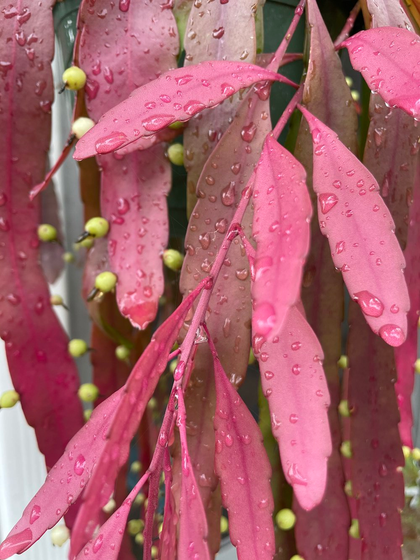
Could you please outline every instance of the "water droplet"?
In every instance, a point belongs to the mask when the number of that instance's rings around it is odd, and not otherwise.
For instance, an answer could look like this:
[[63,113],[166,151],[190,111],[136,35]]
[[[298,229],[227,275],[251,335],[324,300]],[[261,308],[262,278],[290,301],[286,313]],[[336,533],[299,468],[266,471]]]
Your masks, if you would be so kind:
[[187,115],[192,116],[200,112],[207,107],[206,106],[206,105],[196,100],[190,100],[189,102],[184,105],[184,110]]
[[291,349],[294,351],[296,351],[300,349],[302,345],[302,343],[298,341],[295,342],[291,344]]
[[303,477],[299,471],[298,467],[294,462],[289,468],[287,472],[287,477],[291,485],[300,485],[307,486],[307,480]]
[[360,306],[364,314],[370,316],[375,317],[379,317],[383,314],[384,306],[380,299],[375,296],[367,291],[362,291],[354,294],[354,298]]
[[162,129],[173,123],[176,119],[174,115],[166,114],[156,115],[152,116],[142,122],[143,127],[148,131],[157,131]]
[[298,422],[298,416],[295,414],[291,414],[289,417],[289,419],[290,423],[295,424]]
[[266,302],[262,302],[256,306],[253,316],[254,329],[256,333],[266,336],[271,331],[275,324],[276,319],[276,315],[274,307],[270,303]]
[[297,364],[295,364],[292,368],[292,373],[295,375],[299,375],[301,371],[301,367]]
[[257,129],[256,125],[252,122],[250,124],[243,127],[241,131],[241,136],[244,141],[248,143],[252,142],[253,139],[255,135]]
[[229,434],[227,434],[225,438],[225,443],[227,447],[232,447],[233,443],[233,439],[231,435]]
[[379,331],[380,336],[382,337],[385,342],[391,346],[396,347],[400,346],[405,340],[405,336],[401,328],[395,325],[388,324],[381,327]]
[[99,534],[95,540],[92,547],[93,552],[96,553],[99,551],[102,545],[103,541],[103,535],[101,534]]
[[32,524],[39,518],[41,514],[41,510],[40,506],[36,505],[34,505],[31,512],[29,520],[30,524]]
[[123,145],[128,139],[126,135],[122,132],[114,132],[110,134],[97,140],[95,144],[95,149],[98,154],[106,154],[111,152],[117,149]]
[[327,214],[338,202],[338,199],[336,195],[332,193],[322,193],[319,197],[319,201],[321,206],[321,210],[323,214]]
[[86,461],[83,455],[79,455],[76,459],[74,465],[74,471],[76,475],[81,476],[83,473],[85,469]]

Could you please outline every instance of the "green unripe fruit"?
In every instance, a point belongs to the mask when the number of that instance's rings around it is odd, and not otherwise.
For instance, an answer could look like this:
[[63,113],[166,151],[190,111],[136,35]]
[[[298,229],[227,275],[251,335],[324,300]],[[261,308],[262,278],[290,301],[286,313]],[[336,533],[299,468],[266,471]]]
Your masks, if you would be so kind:
[[85,402],[92,402],[96,401],[99,395],[99,390],[97,386],[91,383],[85,383],[80,386],[78,391],[78,395],[81,400]]
[[91,409],[88,409],[84,410],[83,414],[85,422],[88,422],[92,414],[93,410]]
[[178,360],[176,358],[169,363],[169,370],[171,374],[174,374],[176,368],[178,364]]
[[135,474],[136,474],[140,473],[142,466],[140,461],[135,461],[131,464],[130,469],[130,471]]
[[63,259],[66,263],[70,263],[74,261],[74,255],[70,252],[65,252],[63,255]]
[[154,545],[151,548],[151,558],[154,559],[152,560],[157,559],[159,551],[158,547]]
[[11,408],[15,406],[20,399],[20,395],[14,390],[10,390],[5,392],[0,396],[0,408]]
[[348,367],[348,358],[346,355],[342,355],[337,363],[338,367],[342,369],[347,369]]
[[350,412],[347,400],[344,400],[340,401],[338,408],[340,415],[344,417],[350,417]]
[[276,516],[276,521],[277,525],[280,529],[285,531],[293,528],[296,521],[296,517],[292,510],[286,508],[279,511]]
[[69,341],[68,345],[68,349],[69,353],[71,356],[76,358],[81,356],[85,354],[88,350],[88,346],[86,342],[84,340],[80,339],[73,339]]
[[112,497],[108,502],[102,509],[103,512],[109,514],[113,512],[116,508],[116,502]]
[[115,352],[117,359],[124,361],[129,358],[130,354],[130,349],[124,345],[120,345],[116,347]]
[[80,117],[74,121],[72,125],[72,133],[77,137],[75,138],[79,139],[91,129],[95,124],[93,120],[89,118],[85,117]]
[[117,276],[111,272],[107,271],[101,273],[96,277],[95,282],[95,288],[101,292],[105,293],[110,292],[115,288],[117,281]]
[[180,121],[176,121],[168,126],[170,127],[168,128],[175,130],[182,129],[184,127],[184,123]]
[[360,534],[359,521],[356,519],[352,519],[350,529],[349,527],[349,532],[348,530],[350,536],[355,539],[360,539]]
[[62,79],[66,87],[71,90],[79,90],[85,86],[86,80],[86,75],[84,71],[80,68],[76,66],[72,66],[64,71],[63,76],[62,74]]
[[138,519],[133,519],[128,521],[127,526],[127,532],[132,536],[134,536],[140,532],[144,527],[144,523],[142,520]]
[[51,540],[53,545],[61,547],[69,538],[70,536],[70,532],[68,528],[64,525],[57,525],[51,530],[50,534]]
[[418,461],[420,461],[420,449],[418,448],[414,448],[412,451],[412,456],[413,460]]
[[420,374],[420,359],[417,359],[415,362],[415,372],[419,374]]
[[50,301],[51,305],[58,306],[63,305],[64,302],[62,297],[59,295],[53,295],[50,297]]
[[168,149],[168,155],[169,161],[175,165],[179,166],[183,166],[184,164],[184,149],[183,145],[179,143],[175,143],[175,144],[170,145]]
[[101,217],[94,217],[86,222],[85,227],[85,231],[94,237],[102,237],[106,236],[109,230],[109,222],[105,219]]
[[49,224],[42,224],[38,226],[38,230],[37,231],[39,240],[45,242],[51,242],[56,241],[57,237],[57,231],[55,227]]
[[402,446],[402,449],[404,457],[407,461],[409,459],[411,454],[411,450],[410,447],[406,446]]
[[228,525],[228,520],[225,516],[221,516],[220,521],[220,529],[221,533],[227,533],[228,531],[229,523]]
[[344,490],[347,496],[348,495],[350,497],[354,496],[353,495],[352,485],[352,481],[351,480],[347,480],[344,487]]
[[144,537],[143,533],[138,533],[135,537],[135,543],[141,546],[144,544]]
[[163,261],[165,265],[170,269],[174,271],[179,271],[182,266],[184,257],[180,252],[173,249],[166,249],[163,253]]
[[134,501],[134,505],[139,506],[143,505],[145,502],[145,496],[143,493],[139,493],[136,497]]
[[290,560],[303,560],[305,559],[301,556],[296,554],[297,555],[293,555]]
[[351,442],[348,440],[344,441],[343,441],[340,447],[341,454],[346,458],[351,458],[352,456]]
[[75,248],[78,249],[81,247],[83,247],[87,249],[89,249],[93,246],[94,242],[94,240],[90,237],[88,237],[75,244]]

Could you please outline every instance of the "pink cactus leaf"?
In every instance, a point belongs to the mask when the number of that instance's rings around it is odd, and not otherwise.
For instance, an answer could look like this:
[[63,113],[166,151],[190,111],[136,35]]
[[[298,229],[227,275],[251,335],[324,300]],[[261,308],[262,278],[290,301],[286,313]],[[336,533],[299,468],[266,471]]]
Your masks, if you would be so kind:
[[129,319],[134,326],[143,329],[156,317],[158,301],[163,292],[164,282],[162,254],[168,243],[169,229],[166,201],[171,185],[171,171],[169,162],[165,156],[164,147],[158,145],[144,152],[137,152],[127,155],[121,160],[115,160],[111,155],[101,158],[102,175],[101,184],[101,213],[111,224],[108,240],[108,246],[110,269],[118,275],[117,292],[117,301],[121,313]]
[[351,412],[350,421],[350,438],[352,458],[352,491],[356,499],[357,515],[362,543],[362,558],[402,559],[402,549],[403,539],[401,523],[401,511],[404,507],[404,482],[402,468],[405,464],[398,430],[399,415],[394,387],[395,372],[394,350],[371,332],[363,319],[362,314],[355,304],[350,303],[349,316],[350,330],[348,352],[350,370],[348,404]]
[[178,560],[188,560],[192,558],[196,558],[202,560],[211,560],[207,543],[208,529],[205,511],[194,473],[189,454],[188,449],[186,433],[186,413],[184,400],[182,392],[178,392],[178,410],[176,423],[178,427],[180,439],[182,460],[180,507],[180,512],[178,546]]
[[187,297],[177,309],[159,328],[154,334],[150,343],[139,359],[124,387],[124,393],[109,431],[108,438],[100,460],[87,487],[72,535],[71,544],[71,557],[76,556],[91,537],[96,526],[97,512],[109,501],[119,469],[128,459],[130,443],[135,433],[148,402],[153,394],[161,374],[165,370],[169,353],[178,335],[180,328],[199,293],[207,284],[207,278]]
[[176,554],[176,541],[177,519],[175,511],[175,504],[173,494],[171,489],[173,477],[172,476],[172,469],[169,451],[168,447],[165,451],[164,462],[165,488],[165,499],[162,531],[160,535],[159,550],[160,551],[159,558],[167,560],[175,560]]
[[327,460],[331,453],[331,439],[328,419],[329,393],[322,366],[323,352],[318,340],[301,312],[294,306],[289,311],[281,332],[273,331],[257,352],[260,368],[263,392],[268,401],[271,417],[272,431],[279,444],[283,468],[287,481],[292,485],[296,497],[303,508],[309,510],[319,504],[325,492],[327,469]]
[[119,554],[125,532],[127,520],[131,507],[136,496],[140,491],[150,476],[150,472],[146,472],[134,487],[124,502],[100,528],[97,535],[87,543],[85,547],[77,554],[76,560],[115,560],[119,558]]
[[63,237],[62,229],[59,212],[59,208],[56,194],[53,184],[50,188],[43,192],[41,199],[41,222],[45,224],[49,224],[56,228],[57,232],[57,243],[42,243],[40,247],[40,254],[41,264],[43,271],[48,283],[53,284],[58,278],[62,272],[64,267],[64,262],[63,258],[64,250],[62,243]]
[[404,253],[408,265],[405,272],[410,298],[411,306],[408,316],[408,334],[406,342],[400,347],[395,349],[395,356],[397,372],[397,380],[395,387],[400,414],[399,430],[402,443],[412,448],[412,437],[411,433],[413,421],[411,405],[411,398],[414,387],[414,364],[418,355],[418,325],[420,310],[420,257],[418,249],[418,241],[420,237],[420,170],[418,166],[414,188],[414,202],[410,209],[410,215],[407,246]]
[[271,467],[264,446],[261,432],[251,413],[229,381],[217,356],[216,350],[210,340],[212,348],[217,398],[214,425],[216,436],[215,471],[221,482],[222,502],[229,515],[229,529],[232,544],[236,547],[239,560],[253,560],[272,559],[275,551],[275,542],[272,516],[274,505],[270,483]]
[[[76,146],[75,159],[83,159],[94,155],[112,152],[134,141],[138,137],[151,135],[177,121],[185,121],[207,108],[214,107],[238,91],[260,81],[279,81],[289,83],[287,79],[277,74],[250,64],[224,61],[214,61],[199,64],[188,68],[180,68],[163,74],[157,79],[134,91],[130,97],[103,115],[99,123],[82,137]],[[114,123],[118,118],[118,126]]]
[[[37,234],[40,215],[40,200],[30,204],[28,200],[29,189],[43,178],[50,137],[51,119],[50,111],[53,98],[51,66],[54,48],[54,36],[51,1],[47,1],[30,9],[19,4],[4,8],[1,33],[0,56],[2,71],[2,90],[9,92],[0,98],[0,120],[2,133],[0,143],[0,167],[2,171],[2,183],[0,197],[0,258],[2,265],[0,284],[0,333],[5,345],[9,369],[14,387],[20,395],[22,406],[27,422],[34,428],[40,450],[45,456],[47,467],[51,468],[62,454],[68,442],[83,424],[82,408],[77,395],[79,381],[76,367],[67,350],[68,340],[50,304],[50,293],[40,265],[39,240]],[[43,40],[23,48],[19,44],[20,37],[38,33],[39,28],[43,30]]]
[[350,60],[354,68],[361,72],[370,89],[381,96],[390,107],[398,107],[416,119],[420,119],[420,74],[417,69],[420,61],[420,39],[417,35],[406,29],[397,29],[393,27],[381,27],[360,32],[345,41],[342,45],[348,49]]
[[375,179],[353,154],[342,144],[335,133],[302,107],[301,109],[310,126],[314,147],[314,189],[318,197],[319,222],[322,233],[328,237],[335,267],[341,271],[351,297],[358,302],[371,328],[392,346],[399,346],[405,341],[407,325],[406,314],[409,308],[409,299],[403,272],[405,263],[403,255],[393,230],[394,224],[390,213],[378,192],[379,188]]
[[[306,173],[302,165],[283,147],[273,137],[268,136],[257,168],[253,193],[254,208],[253,235],[257,245],[253,268],[254,280],[252,286],[253,310],[252,322],[254,336],[268,336],[273,329],[280,332],[289,308],[297,303],[299,298],[303,267],[309,247],[309,225],[312,212],[312,207],[306,185]],[[282,289],[278,290],[278,281],[281,281]]]
[[[212,60],[221,60],[238,61],[246,59],[246,63],[255,63],[256,54],[255,9],[255,2],[251,0],[245,0],[241,5],[240,12],[233,2],[212,2],[204,12],[199,4],[192,4],[191,10],[185,33],[184,47],[186,53],[184,66],[188,67],[194,64]],[[216,145],[229,125],[237,110],[241,99],[236,95],[212,110],[201,113],[191,119],[184,133],[184,148],[191,157],[185,158],[185,165],[188,173],[187,182],[187,215],[191,214],[197,200],[196,193],[197,183],[204,165]]]
[[106,442],[105,438],[122,396],[123,392],[121,389],[96,408],[89,420],[69,442],[63,455],[49,472],[44,484],[25,509],[20,519],[0,546],[0,558],[3,560],[30,547],[44,534],[47,529],[51,528],[63,517],[70,505],[74,503],[85,487],[100,457]]
[[411,22],[401,4],[392,0],[366,0],[366,7],[370,17],[371,21],[370,27],[375,28],[390,26],[393,27],[399,27],[403,29],[408,29],[409,31],[413,31]]

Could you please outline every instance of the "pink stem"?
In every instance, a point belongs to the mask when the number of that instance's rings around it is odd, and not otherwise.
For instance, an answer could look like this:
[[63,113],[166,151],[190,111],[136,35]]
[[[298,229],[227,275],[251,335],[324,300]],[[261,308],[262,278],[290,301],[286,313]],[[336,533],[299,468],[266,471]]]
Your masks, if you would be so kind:
[[170,354],[169,355],[167,361],[169,362],[171,361],[179,355],[181,351],[181,348],[178,348]]
[[341,32],[334,42],[335,49],[338,50],[342,42],[347,39],[354,25],[356,19],[360,11],[361,7],[359,0],[352,10]]
[[272,60],[267,68],[272,71],[276,71],[280,65],[292,37],[296,29],[304,10],[306,0],[301,0],[295,10],[295,14],[290,25],[288,30],[278,48]]

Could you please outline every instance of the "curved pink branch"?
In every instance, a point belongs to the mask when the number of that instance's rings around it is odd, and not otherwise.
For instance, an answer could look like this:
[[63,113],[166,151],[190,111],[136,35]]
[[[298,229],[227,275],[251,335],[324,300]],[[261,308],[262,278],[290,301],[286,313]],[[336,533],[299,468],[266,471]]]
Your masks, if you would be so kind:
[[420,119],[420,74],[418,70],[420,59],[420,38],[415,34],[405,29],[399,29],[392,27],[383,27],[360,32],[345,41],[342,45],[348,49],[350,60],[354,68],[361,72],[370,89],[381,96],[387,104],[393,107],[398,107],[414,118]]
[[270,482],[271,468],[264,446],[261,432],[251,413],[229,381],[217,356],[216,349],[210,340],[213,358],[217,397],[214,424],[216,435],[215,471],[221,482],[222,502],[229,515],[229,528],[232,544],[236,547],[239,560],[271,560],[275,551],[275,543],[272,516],[274,505]]
[[157,79],[134,91],[130,97],[103,115],[99,123],[93,128],[77,143],[74,158],[80,159],[117,150],[143,136],[149,136],[177,121],[185,121],[207,108],[213,107],[231,96],[238,91],[260,81],[278,81],[296,85],[280,75],[250,64],[222,61],[202,63],[188,68],[180,68],[164,74]]
[[273,331],[267,341],[261,347],[257,355],[260,367],[262,387],[270,409],[272,431],[279,444],[283,468],[287,481],[292,485],[296,497],[303,508],[309,510],[319,504],[325,492],[327,469],[327,460],[331,453],[331,439],[328,419],[329,393],[322,366],[323,352],[318,340],[301,312],[294,305],[288,313],[282,331]]
[[253,299],[253,336],[268,336],[273,329],[280,332],[288,310],[297,303],[299,297],[303,266],[309,247],[309,225],[312,212],[311,203],[306,185],[306,173],[302,165],[272,137],[268,135],[257,168],[253,194],[254,210],[253,235],[257,243],[253,271],[252,295]]
[[20,519],[0,546],[0,559],[3,560],[15,554],[20,553],[32,546],[46,531],[54,526],[65,514],[67,510],[77,499],[84,489],[95,467],[100,459],[103,449],[106,444],[106,436],[123,393],[120,389],[96,408],[90,419],[85,425],[71,440],[68,444],[63,455],[49,472],[45,483],[26,507]]
[[341,271],[351,297],[358,302],[372,330],[380,335],[390,346],[399,346],[405,341],[407,328],[406,315],[410,305],[403,270],[405,263],[403,255],[394,232],[394,223],[390,213],[379,194],[379,188],[375,179],[361,163],[340,141],[334,132],[301,106],[302,112],[309,124],[314,146],[314,189],[318,197],[319,222],[322,233],[328,237],[335,267]]

